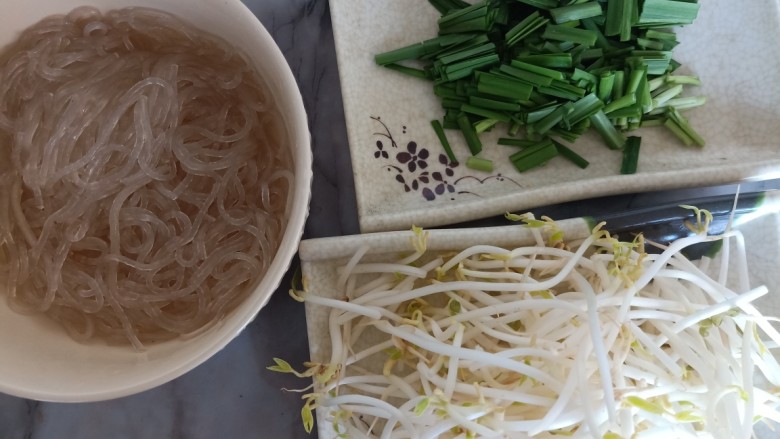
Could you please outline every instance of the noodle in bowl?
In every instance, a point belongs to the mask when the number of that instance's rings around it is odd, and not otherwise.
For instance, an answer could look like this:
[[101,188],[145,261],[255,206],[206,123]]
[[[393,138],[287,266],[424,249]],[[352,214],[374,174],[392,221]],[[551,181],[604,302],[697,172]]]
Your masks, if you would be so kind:
[[297,87],[284,58],[260,23],[241,2],[121,2],[101,0],[86,7],[74,1],[54,2],[38,0],[19,5],[10,15],[0,18],[0,177],[0,348],[0,391],[34,399],[58,401],[92,401],[128,395],[159,385],[192,369],[222,348],[248,324],[276,289],[294,254],[304,227],[310,193],[311,155],[305,113]]

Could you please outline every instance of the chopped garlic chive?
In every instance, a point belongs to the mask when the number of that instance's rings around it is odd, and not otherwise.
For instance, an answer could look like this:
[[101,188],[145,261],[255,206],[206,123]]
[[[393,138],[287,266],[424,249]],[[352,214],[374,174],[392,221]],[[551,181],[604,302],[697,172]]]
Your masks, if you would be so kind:
[[417,59],[430,54],[440,51],[444,48],[466,41],[473,37],[469,35],[445,35],[390,51],[380,54],[375,56],[375,62],[380,65],[384,65],[412,59]]
[[572,57],[570,53],[552,53],[548,54],[537,54],[517,56],[516,60],[542,67],[553,68],[568,68],[572,67]]
[[587,119],[598,111],[604,108],[604,103],[595,94],[591,93],[575,102],[571,112],[566,117],[569,124],[574,125],[582,121]]
[[689,96],[691,97],[686,97],[671,99],[665,103],[667,106],[672,107],[679,111],[679,110],[688,109],[703,105],[706,103],[706,97],[702,96]]
[[555,8],[559,4],[558,0],[517,0],[518,2],[523,3],[542,9],[550,9]]
[[548,68],[528,62],[524,62],[518,59],[510,61],[510,64],[512,67],[523,70],[543,76],[548,77],[554,80],[564,81],[566,77],[562,72]]
[[664,126],[665,126],[679,139],[686,145],[689,146],[694,143],[693,139],[671,118],[667,118],[664,122]]
[[560,41],[571,42],[589,47],[594,45],[597,37],[596,33],[585,29],[574,28],[563,25],[552,25],[548,24],[542,36],[544,39]]
[[484,118],[493,119],[498,121],[509,122],[511,118],[506,113],[502,113],[497,111],[486,109],[472,105],[468,104],[463,104],[460,108],[463,112],[484,117]]
[[458,50],[453,53],[436,57],[436,62],[446,65],[478,56],[495,53],[496,51],[496,46],[492,43],[487,43],[464,50]]
[[670,75],[666,75],[666,81],[671,84],[683,84],[699,86],[701,85],[701,81],[698,77],[694,76]]
[[588,167],[590,163],[588,161],[571,149],[560,143],[553,140],[553,142],[559,154],[567,159],[582,169],[584,169]]
[[548,115],[561,105],[552,103],[551,104],[539,107],[535,110],[528,112],[525,120],[526,124],[530,125],[534,124]]
[[674,108],[670,108],[667,113],[669,117],[669,121],[673,121],[677,128],[679,128],[691,141],[699,146],[704,146],[705,142],[703,138],[691,127],[687,119]]
[[699,4],[693,1],[677,0],[644,0],[642,11],[636,24],[638,26],[668,27],[678,25],[682,25],[691,24],[697,16],[699,9]]
[[551,140],[547,139],[540,142],[533,146],[524,149],[510,156],[510,160],[518,171],[523,172],[541,165],[545,163],[558,154],[558,152],[554,144]]
[[587,1],[589,2],[571,4],[567,6],[560,7],[552,9],[549,12],[555,22],[559,24],[566,22],[580,20],[594,17],[602,15],[602,9],[597,1]]
[[528,128],[539,134],[544,134],[568,116],[573,111],[573,104],[568,102],[558,107],[533,125]]
[[452,10],[461,9],[469,6],[469,3],[467,3],[462,0],[428,0],[431,5],[435,8],[443,15]]
[[505,36],[505,40],[507,47],[512,47],[548,23],[549,19],[541,17],[538,11],[535,11],[508,31]]
[[467,158],[466,165],[468,168],[480,171],[489,173],[493,172],[493,161],[486,159],[472,156]]
[[619,36],[619,40],[624,42],[630,39],[632,25],[635,23],[635,15],[638,8],[637,4],[637,0],[607,0],[607,11],[604,32],[606,36]]
[[620,98],[612,101],[604,107],[604,113],[608,115],[613,112],[620,109],[630,106],[636,103],[636,94],[626,94]]
[[625,72],[621,70],[614,72],[615,76],[614,81],[612,92],[612,100],[617,99],[623,96],[625,92]]
[[468,147],[472,155],[475,155],[482,151],[482,144],[468,117],[465,113],[461,113],[457,118],[457,123],[466,141]]
[[487,98],[476,95],[470,95],[468,98],[468,103],[475,106],[487,109],[499,111],[516,112],[520,111],[521,107],[520,105],[514,102],[506,102],[495,99]]
[[424,70],[401,65],[395,63],[385,64],[386,68],[397,71],[404,74],[422,79],[432,79],[430,72]]
[[477,134],[484,133],[482,132],[488,131],[493,128],[496,124],[500,122],[499,120],[495,119],[483,119],[473,124],[474,130]]
[[532,140],[526,139],[501,138],[500,138],[499,138],[497,142],[500,145],[510,146],[514,146],[524,148],[535,145],[537,142]]
[[598,88],[598,92],[597,96],[603,103],[610,99],[612,95],[612,91],[615,83],[615,72],[605,72],[600,75]]
[[458,161],[452,150],[452,149],[448,140],[441,124],[438,120],[432,120],[431,124],[447,156],[452,163],[458,163]]
[[637,170],[639,153],[641,141],[641,137],[629,136],[626,141],[623,150],[623,155],[621,167],[621,174],[634,174]]
[[656,107],[662,106],[667,103],[670,99],[674,98],[681,94],[683,90],[683,84],[678,84],[667,89],[657,95],[658,96],[653,97],[653,106]]
[[624,135],[616,130],[607,117],[601,110],[590,117],[590,119],[593,125],[599,133],[609,148],[614,149],[621,149],[627,140]]
[[533,86],[548,86],[552,84],[553,79],[548,76],[542,75],[526,70],[521,69],[508,65],[503,65],[498,69],[502,72],[507,74],[512,77],[525,82]]

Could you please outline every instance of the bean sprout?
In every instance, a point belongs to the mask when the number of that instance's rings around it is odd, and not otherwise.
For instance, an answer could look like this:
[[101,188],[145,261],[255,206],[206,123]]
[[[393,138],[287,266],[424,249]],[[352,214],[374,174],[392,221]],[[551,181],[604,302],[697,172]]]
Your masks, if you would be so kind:
[[[545,222],[535,237],[536,245],[510,249],[479,245],[456,252],[420,252],[425,233],[416,229],[415,258],[380,259],[363,247],[342,272],[338,286],[352,285],[363,294],[349,298],[349,305],[336,305],[319,297],[327,292],[304,289],[293,294],[314,306],[331,306],[330,335],[333,346],[331,364],[316,364],[301,375],[315,377],[315,391],[305,396],[304,421],[312,428],[311,410],[319,407],[320,422],[333,424],[335,433],[354,438],[477,438],[575,437],[620,438],[680,437],[751,438],[756,421],[780,419],[780,392],[774,387],[780,369],[773,353],[780,344],[780,337],[770,324],[775,319],[762,316],[750,302],[769,292],[766,287],[748,288],[745,246],[738,230],[714,237],[702,233],[673,242],[656,255],[646,253],[642,239],[622,243],[597,226],[587,238],[551,248],[544,236],[555,232],[554,223]],[[727,271],[716,271],[714,279],[702,271],[711,261],[695,264],[680,252],[691,245],[713,240],[733,241],[721,259],[735,263],[737,290],[727,285]],[[291,372],[289,365],[278,360],[273,370]],[[335,297],[346,297],[346,291],[337,291]],[[360,289],[369,283],[377,288]]]

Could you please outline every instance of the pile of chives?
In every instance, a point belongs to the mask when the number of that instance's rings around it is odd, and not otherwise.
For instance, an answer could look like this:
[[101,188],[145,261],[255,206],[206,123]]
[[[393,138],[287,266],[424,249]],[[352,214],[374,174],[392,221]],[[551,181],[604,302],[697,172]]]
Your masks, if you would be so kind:
[[492,170],[492,163],[478,156],[483,149],[480,133],[504,126],[508,135],[497,143],[520,148],[508,156],[517,170],[521,172],[540,166],[559,154],[584,169],[589,163],[562,142],[573,142],[593,126],[608,148],[623,152],[622,173],[636,173],[640,141],[638,137],[627,137],[626,133],[643,126],[664,126],[686,145],[704,145],[704,140],[690,125],[682,112],[706,102],[702,96],[683,96],[685,88],[700,85],[697,77],[674,74],[680,65],[671,55],[678,42],[672,27],[693,23],[700,7],[696,0],[486,0],[472,4],[459,0],[428,0],[440,13],[437,37],[377,55],[375,63],[405,74],[431,81],[444,110],[444,117],[431,123],[450,160],[457,161],[444,133],[446,129],[460,130],[472,155],[466,162],[468,166],[481,170]]

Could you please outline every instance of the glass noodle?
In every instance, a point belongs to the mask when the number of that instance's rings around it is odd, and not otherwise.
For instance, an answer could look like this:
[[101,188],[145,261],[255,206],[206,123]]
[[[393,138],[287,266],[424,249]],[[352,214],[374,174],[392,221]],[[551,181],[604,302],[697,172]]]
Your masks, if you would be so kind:
[[11,308],[23,312],[42,312],[63,325],[72,336],[82,341],[97,337],[143,349],[143,344],[191,334],[217,321],[246,297],[270,264],[284,231],[293,178],[285,127],[268,88],[244,56],[226,42],[161,11],[136,7],[103,13],[91,8],[78,8],[67,15],[47,18],[28,29],[0,55],[0,216],[0,273]]

